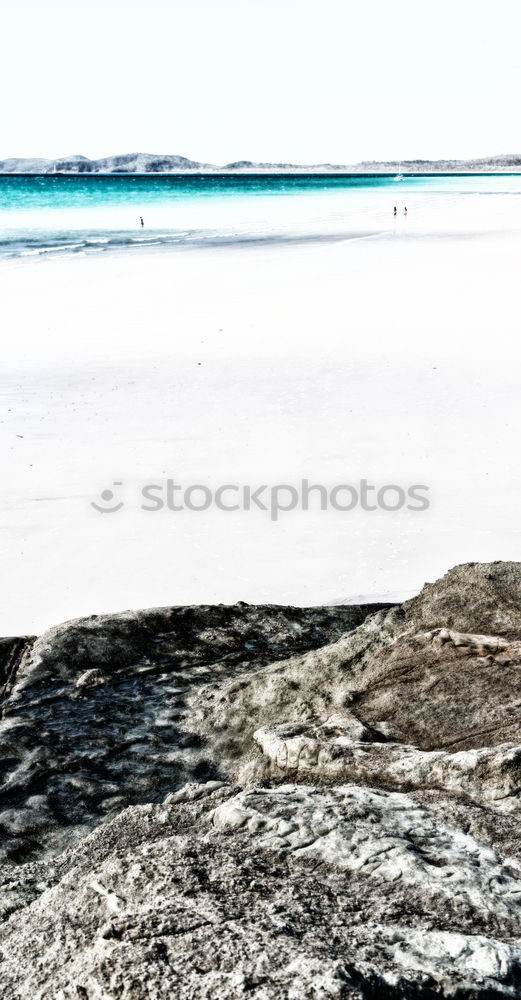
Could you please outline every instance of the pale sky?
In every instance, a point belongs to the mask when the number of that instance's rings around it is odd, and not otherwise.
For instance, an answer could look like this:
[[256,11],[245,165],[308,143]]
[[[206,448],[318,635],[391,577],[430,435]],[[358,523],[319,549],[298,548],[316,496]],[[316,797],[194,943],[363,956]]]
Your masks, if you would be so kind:
[[1,60],[0,156],[60,156],[78,153],[94,157],[123,152],[173,153],[219,164],[242,158],[274,161],[347,163],[372,158],[463,157],[521,151],[519,112],[521,6],[518,0],[299,0],[90,0],[27,0],[19,4],[3,2],[0,14]]

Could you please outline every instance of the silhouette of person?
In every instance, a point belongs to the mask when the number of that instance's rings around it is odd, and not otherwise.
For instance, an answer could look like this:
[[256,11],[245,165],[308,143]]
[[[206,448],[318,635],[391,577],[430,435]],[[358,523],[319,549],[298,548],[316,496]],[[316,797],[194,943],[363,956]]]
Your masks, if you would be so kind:
[[404,215],[407,216],[408,213],[407,208],[405,205],[404,211]]
[[140,222],[142,229],[144,226],[144,221],[142,216],[140,216]]
[[394,206],[394,215],[396,218],[397,214],[397,208],[398,207]]

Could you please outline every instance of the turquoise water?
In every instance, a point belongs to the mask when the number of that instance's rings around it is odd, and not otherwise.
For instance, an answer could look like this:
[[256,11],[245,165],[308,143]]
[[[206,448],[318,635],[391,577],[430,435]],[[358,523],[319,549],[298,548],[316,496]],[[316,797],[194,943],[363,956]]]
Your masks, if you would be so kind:
[[86,175],[0,176],[0,256],[15,257],[102,253],[124,248],[195,247],[233,243],[335,238],[370,235],[388,226],[392,203],[439,196],[506,195],[521,194],[521,175],[415,175],[397,179],[389,176],[331,175],[260,175]]

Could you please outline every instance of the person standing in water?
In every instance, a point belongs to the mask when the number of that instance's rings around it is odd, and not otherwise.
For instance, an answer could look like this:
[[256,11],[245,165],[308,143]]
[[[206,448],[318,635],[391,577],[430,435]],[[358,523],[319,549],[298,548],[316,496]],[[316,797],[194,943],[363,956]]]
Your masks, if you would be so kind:
[[396,218],[397,215],[397,208],[398,207],[394,206],[394,213],[393,213]]
[[408,213],[407,208],[405,205],[404,211],[404,215],[407,216]]
[[140,223],[142,229],[144,226],[144,221],[142,216],[140,216]]

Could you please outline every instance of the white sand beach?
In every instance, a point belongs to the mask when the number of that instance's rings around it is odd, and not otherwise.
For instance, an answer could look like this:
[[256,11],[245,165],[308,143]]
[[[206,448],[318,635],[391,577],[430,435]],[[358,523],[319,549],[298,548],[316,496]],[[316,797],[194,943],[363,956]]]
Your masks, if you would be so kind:
[[[130,607],[232,601],[320,604],[355,595],[410,594],[457,562],[521,558],[518,443],[519,257],[521,246],[521,198],[507,195],[501,198],[417,200],[407,214],[367,238],[155,252],[146,251],[1,263],[0,280],[4,336],[0,429],[4,459],[0,542],[4,583],[0,635],[31,633],[68,618]],[[274,523],[265,511],[142,511],[141,486],[164,483],[168,477],[186,485],[317,483],[427,484],[431,503],[429,511],[287,511]],[[90,504],[108,487],[125,506],[111,515],[97,513]]]

